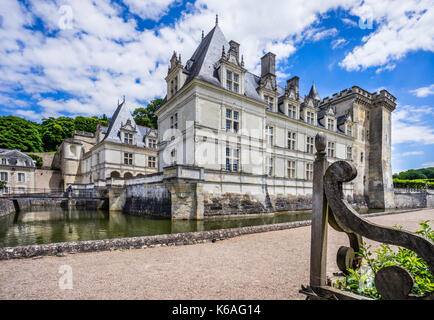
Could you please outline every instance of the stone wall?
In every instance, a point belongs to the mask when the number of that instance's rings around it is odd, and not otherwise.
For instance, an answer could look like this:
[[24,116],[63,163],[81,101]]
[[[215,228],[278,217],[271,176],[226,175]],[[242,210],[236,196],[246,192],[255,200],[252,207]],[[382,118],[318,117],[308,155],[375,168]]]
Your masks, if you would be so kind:
[[17,212],[16,211],[13,201],[14,200],[6,199],[0,199],[0,217],[3,216],[13,213]]
[[[424,192],[395,192],[395,206],[398,208],[426,208],[427,206],[427,194]],[[430,194],[430,200],[431,198],[432,194],[431,196]]]
[[124,212],[136,215],[151,215],[156,216],[171,217],[171,196],[169,190],[163,185],[148,185],[143,184],[139,185],[131,185],[126,187],[126,198],[123,210]]

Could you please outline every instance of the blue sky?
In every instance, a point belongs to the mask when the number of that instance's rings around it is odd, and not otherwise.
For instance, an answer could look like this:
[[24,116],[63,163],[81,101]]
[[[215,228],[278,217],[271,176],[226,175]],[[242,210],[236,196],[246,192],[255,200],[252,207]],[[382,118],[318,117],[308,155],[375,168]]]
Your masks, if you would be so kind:
[[164,79],[173,49],[181,54],[185,63],[200,42],[202,29],[206,33],[215,25],[215,15],[219,14],[219,24],[227,39],[239,42],[249,71],[260,74],[260,57],[270,50],[277,55],[277,75],[282,86],[289,77],[300,76],[300,93],[306,95],[314,81],[322,98],[357,84],[371,93],[385,88],[398,99],[398,106],[393,116],[393,137],[392,166],[394,172],[411,168],[434,166],[434,2],[430,0],[397,1],[351,0],[280,0],[269,1],[249,0],[193,0],[189,1],[171,0],[45,0],[2,0],[0,11],[0,115],[14,114],[36,122],[47,116],[99,115],[105,113],[109,115],[114,111],[118,99],[125,95],[131,109],[147,103],[151,99],[164,96],[166,88]]

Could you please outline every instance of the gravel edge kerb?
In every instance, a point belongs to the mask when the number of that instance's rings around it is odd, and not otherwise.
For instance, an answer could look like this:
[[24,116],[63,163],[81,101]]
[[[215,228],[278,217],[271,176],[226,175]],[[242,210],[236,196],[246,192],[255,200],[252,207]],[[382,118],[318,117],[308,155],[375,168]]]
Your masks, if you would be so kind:
[[[210,242],[232,238],[243,235],[298,228],[311,225],[311,220],[301,221],[267,225],[254,226],[237,228],[185,233],[138,237],[128,238],[71,242],[37,245],[0,248],[0,260],[5,260],[23,258],[31,258],[41,256],[53,256],[74,253],[108,251],[115,250],[149,248],[159,246],[182,245],[190,245],[199,243]],[[417,210],[402,210],[404,211],[374,213],[368,215],[371,217],[394,214],[404,213]]]

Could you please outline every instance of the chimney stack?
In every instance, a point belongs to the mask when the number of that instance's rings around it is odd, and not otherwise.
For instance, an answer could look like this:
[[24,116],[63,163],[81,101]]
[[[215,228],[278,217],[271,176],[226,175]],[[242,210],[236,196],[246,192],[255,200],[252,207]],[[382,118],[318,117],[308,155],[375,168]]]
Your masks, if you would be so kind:
[[275,61],[276,55],[270,52],[261,58],[261,77],[263,77],[269,74],[273,75],[274,77],[275,73]]
[[299,96],[299,78],[298,76],[294,76],[294,77],[288,80],[287,81],[287,89],[288,91],[293,90],[295,91],[296,97],[297,99]]

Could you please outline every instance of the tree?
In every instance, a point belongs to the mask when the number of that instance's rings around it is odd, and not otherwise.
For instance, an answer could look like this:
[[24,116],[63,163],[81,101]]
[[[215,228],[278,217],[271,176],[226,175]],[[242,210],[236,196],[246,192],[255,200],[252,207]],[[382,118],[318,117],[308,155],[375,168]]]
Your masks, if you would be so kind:
[[64,139],[73,137],[75,128],[74,119],[67,117],[60,117],[58,118],[51,117],[47,118],[43,118],[40,131],[45,151],[56,151]]
[[41,167],[43,166],[43,161],[42,157],[39,156],[34,154],[28,154],[28,156],[32,158],[36,163],[36,167],[40,168]]
[[26,152],[43,152],[43,143],[40,135],[39,128],[40,126],[36,123],[27,120],[23,118],[12,116],[2,116],[0,119],[0,148],[9,149],[17,149]]
[[158,127],[158,120],[156,114],[155,116],[155,112],[159,107],[162,103],[162,99],[158,98],[158,99],[153,100],[148,104],[146,108],[138,108],[134,110],[133,115],[135,122],[139,125],[157,129]]

